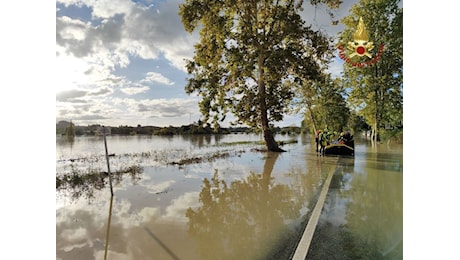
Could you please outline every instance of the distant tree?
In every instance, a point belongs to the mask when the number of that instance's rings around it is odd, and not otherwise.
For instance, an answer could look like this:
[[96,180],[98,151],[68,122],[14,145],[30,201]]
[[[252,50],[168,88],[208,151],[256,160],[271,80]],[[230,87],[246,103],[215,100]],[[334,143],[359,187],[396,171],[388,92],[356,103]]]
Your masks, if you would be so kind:
[[75,135],[75,127],[71,120],[70,123],[67,125],[66,130],[66,135],[67,139],[72,140],[74,139]]
[[[180,7],[179,13],[185,28],[189,33],[200,28],[200,42],[195,45],[195,56],[186,63],[187,70],[190,75],[185,89],[188,94],[197,93],[202,98],[199,104],[200,110],[207,122],[212,116],[215,127],[219,120],[224,120],[229,111],[236,116],[238,124],[245,124],[251,127],[261,129],[268,151],[283,151],[275,141],[273,131],[273,122],[282,120],[294,95],[293,84],[300,84],[304,80],[315,79],[320,75],[331,49],[329,39],[319,32],[306,25],[299,14],[304,1],[288,0],[269,1],[265,0],[255,0],[251,1],[235,0],[212,1],[208,0],[186,0]],[[325,3],[335,8],[341,3],[336,0],[315,0],[310,2],[314,4]]]

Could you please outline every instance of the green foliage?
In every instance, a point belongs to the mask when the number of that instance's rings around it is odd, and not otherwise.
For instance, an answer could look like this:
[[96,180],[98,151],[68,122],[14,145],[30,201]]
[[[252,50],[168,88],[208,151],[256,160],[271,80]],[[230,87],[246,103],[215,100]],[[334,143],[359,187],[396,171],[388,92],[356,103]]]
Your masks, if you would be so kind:
[[138,125],[137,127],[127,126],[120,125],[119,127],[111,127],[111,134],[128,135],[150,135],[159,127],[146,126],[142,126]]
[[402,106],[403,102],[403,96],[402,91],[403,85],[402,80],[403,76],[403,58],[402,54],[403,48],[402,26],[403,10],[398,7],[399,0],[381,0],[377,1],[373,0],[360,0],[359,3],[354,5],[350,14],[341,21],[348,27],[341,35],[341,42],[346,44],[346,42],[351,41],[358,22],[359,16],[363,18],[370,40],[377,46],[384,44],[384,50],[380,59],[373,66],[360,68],[345,65],[344,75],[346,84],[350,89],[349,101],[353,109],[357,110],[358,114],[364,117],[367,123],[372,126],[372,129],[375,133],[375,138],[379,140],[379,132],[388,124],[395,126],[401,125],[403,112]]
[[314,133],[318,129],[324,129],[327,125],[330,130],[339,131],[347,127],[350,113],[345,97],[345,93],[340,80],[332,80],[330,75],[324,75],[321,80],[306,82],[299,90],[299,100],[297,104],[299,108],[304,109],[304,125],[311,125]]
[[402,129],[396,128],[394,129],[385,129],[381,130],[382,139],[385,140],[387,140],[389,142],[399,143],[403,143],[403,133]]
[[371,126],[369,126],[366,122],[365,118],[362,116],[357,115],[356,112],[353,111],[350,116],[350,119],[349,124],[351,128],[355,134],[358,133],[371,130]]
[[325,126],[328,126],[330,130],[336,131],[340,131],[346,128],[348,122],[349,116],[349,110],[341,88],[337,81],[329,81],[320,89],[319,94],[320,96],[319,101],[320,99],[319,108],[323,110]]
[[[321,69],[332,54],[329,39],[320,32],[312,30],[310,26],[307,26],[299,14],[303,1],[249,1],[235,0],[209,1],[188,0],[180,6],[179,13],[186,30],[190,32],[200,28],[200,42],[195,45],[195,57],[187,62],[187,71],[191,75],[184,90],[189,94],[195,93],[202,97],[199,106],[205,122],[212,118],[214,125],[223,120],[229,111],[235,115],[238,123],[262,129],[267,145],[272,137],[271,128],[273,122],[282,120],[294,95],[293,85],[300,85],[302,81],[319,78]],[[333,4],[338,1],[319,1]]]
[[152,133],[155,135],[174,135],[175,133],[175,131],[173,127],[171,126],[169,127],[167,127],[156,130]]

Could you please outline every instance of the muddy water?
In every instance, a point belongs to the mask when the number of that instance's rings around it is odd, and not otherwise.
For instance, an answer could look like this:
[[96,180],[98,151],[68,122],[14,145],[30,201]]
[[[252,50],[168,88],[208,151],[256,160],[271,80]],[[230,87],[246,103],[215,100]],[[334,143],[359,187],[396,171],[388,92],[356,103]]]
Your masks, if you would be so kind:
[[330,186],[329,192],[308,254],[308,259],[403,259],[403,167],[402,146],[396,145],[389,146],[385,145],[368,146],[360,144],[357,148],[357,153],[354,159],[340,158]]
[[[330,217],[322,217],[321,223],[327,223],[331,218],[335,220],[334,225],[347,225],[356,235],[356,240],[374,237],[363,234],[373,226],[372,233],[381,239],[370,239],[370,243],[384,251],[391,247],[385,239],[392,234],[402,234],[402,212],[400,226],[398,211],[393,210],[385,213],[387,217],[379,222],[369,216],[374,222],[362,222],[353,217],[361,212],[361,204],[370,199],[360,193],[375,193],[368,205],[383,205],[381,211],[402,207],[402,181],[397,178],[385,181],[369,179],[389,172],[402,175],[402,155],[397,151],[376,152],[366,144],[357,144],[357,154],[351,164],[335,157],[318,157],[309,138],[304,136],[277,136],[277,140],[298,140],[282,147],[288,151],[282,154],[261,152],[253,149],[263,147],[256,143],[262,139],[257,135],[236,135],[188,137],[125,137],[111,136],[107,138],[109,153],[115,153],[110,158],[111,170],[115,171],[135,165],[143,170],[139,173],[121,174],[114,182],[114,196],[111,200],[107,177],[99,185],[70,186],[56,191],[56,259],[274,259],[289,256],[289,252],[295,245],[293,239],[315,205],[315,200],[330,169],[336,168],[337,176],[331,185],[328,207],[339,212]],[[56,151],[56,166],[57,176],[76,174],[89,175],[96,172],[107,171],[102,137],[77,137],[73,144],[57,138]],[[387,191],[381,187],[393,186],[391,198],[383,202],[379,193]],[[394,157],[400,159],[400,166],[393,163]]]

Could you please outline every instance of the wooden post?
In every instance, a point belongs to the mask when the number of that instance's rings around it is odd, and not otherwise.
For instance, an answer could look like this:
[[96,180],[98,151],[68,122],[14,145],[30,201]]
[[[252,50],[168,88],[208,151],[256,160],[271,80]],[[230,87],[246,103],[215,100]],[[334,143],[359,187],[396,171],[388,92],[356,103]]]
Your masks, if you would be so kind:
[[102,126],[103,130],[104,143],[105,147],[105,152],[107,164],[109,179],[111,195],[112,197],[113,195],[112,178],[110,169],[109,158],[107,146],[106,135],[106,131],[104,126]]

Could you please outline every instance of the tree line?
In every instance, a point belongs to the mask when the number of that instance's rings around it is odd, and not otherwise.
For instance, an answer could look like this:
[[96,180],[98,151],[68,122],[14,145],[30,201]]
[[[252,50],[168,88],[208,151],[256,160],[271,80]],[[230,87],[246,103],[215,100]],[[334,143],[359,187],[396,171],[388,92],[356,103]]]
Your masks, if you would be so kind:
[[[193,124],[178,126],[169,126],[165,127],[151,126],[143,126],[139,125],[135,126],[121,125],[117,127],[110,127],[110,135],[163,135],[200,134],[219,134],[242,133],[258,133],[256,129],[245,127],[219,127],[216,129],[212,127],[209,123],[203,123],[200,121]],[[56,134],[73,138],[76,136],[90,135],[99,135],[101,126],[100,124],[96,124],[85,126],[75,125],[74,123],[66,121],[61,121],[56,124]],[[274,127],[273,132],[281,134],[299,134],[302,132],[307,132],[310,130],[294,126],[289,126],[287,127]]]

